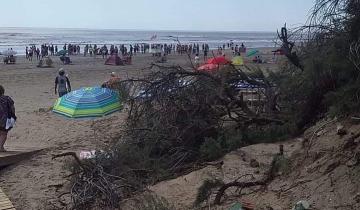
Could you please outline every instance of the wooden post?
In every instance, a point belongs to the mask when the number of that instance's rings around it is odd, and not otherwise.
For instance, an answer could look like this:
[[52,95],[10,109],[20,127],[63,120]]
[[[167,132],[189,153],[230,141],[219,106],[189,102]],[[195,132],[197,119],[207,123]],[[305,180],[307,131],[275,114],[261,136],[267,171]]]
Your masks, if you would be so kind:
[[284,154],[284,146],[283,145],[279,145],[279,154],[282,155]]

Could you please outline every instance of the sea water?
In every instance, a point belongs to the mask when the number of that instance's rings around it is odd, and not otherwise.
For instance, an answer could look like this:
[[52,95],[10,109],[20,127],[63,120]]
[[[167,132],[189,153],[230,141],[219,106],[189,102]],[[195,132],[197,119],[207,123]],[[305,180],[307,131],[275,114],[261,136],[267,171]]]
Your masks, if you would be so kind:
[[86,44],[96,44],[100,46],[104,44],[110,45],[111,44],[118,45],[123,44],[127,45],[145,43],[161,43],[174,44],[179,42],[183,44],[191,44],[196,43],[201,44],[205,43],[209,44],[210,48],[214,49],[230,42],[240,45],[244,43],[247,48],[274,47],[277,36],[275,32],[211,32],[189,31],[150,31],[128,30],[111,30],[89,29],[65,29],[43,28],[0,28],[0,52],[12,48],[19,54],[25,54],[25,50],[26,46],[34,45],[38,46],[42,44],[51,44],[58,45],[60,50],[65,43],[83,46]]

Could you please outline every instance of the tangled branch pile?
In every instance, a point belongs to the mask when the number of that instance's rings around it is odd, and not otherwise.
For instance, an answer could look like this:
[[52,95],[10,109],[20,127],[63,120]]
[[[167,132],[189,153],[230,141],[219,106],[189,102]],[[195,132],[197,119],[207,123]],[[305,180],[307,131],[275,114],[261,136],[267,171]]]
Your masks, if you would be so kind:
[[[91,203],[100,200],[96,205],[113,205],[123,198],[130,197],[134,193],[144,190],[147,185],[196,169],[196,164],[214,159],[242,144],[243,138],[232,138],[236,143],[228,141],[226,134],[230,126],[233,130],[245,130],[250,126],[258,125],[263,126],[271,123],[280,124],[284,122],[276,118],[274,108],[275,92],[270,82],[258,71],[256,79],[250,76],[249,69],[239,69],[229,66],[213,74],[202,72],[189,71],[177,66],[166,67],[160,66],[152,66],[153,72],[141,79],[134,79],[121,82],[120,87],[128,87],[126,91],[128,96],[129,110],[128,117],[122,136],[115,140],[106,152],[99,154],[91,162],[90,166],[86,168],[82,167],[77,169],[73,182],[73,204],[78,209],[85,204]],[[271,101],[270,105],[259,104],[254,108],[250,108],[239,91],[238,84],[244,82],[258,86],[265,96],[265,101]]]
[[[235,85],[242,81],[261,86],[270,96],[274,95],[270,83],[265,80],[261,82],[250,77],[242,70],[229,67],[215,74],[189,71],[177,66],[167,67],[153,66],[154,72],[144,79],[124,81],[131,84],[133,94],[130,94],[130,109],[125,131],[122,137],[113,148],[117,148],[121,150],[125,147],[132,150],[130,158],[134,159],[134,154],[139,154],[140,160],[128,161],[142,164],[135,167],[137,173],[131,175],[135,177],[149,177],[153,183],[182,171],[187,164],[195,162],[201,159],[200,148],[209,139],[218,139],[225,131],[225,124],[231,122],[237,128],[244,129],[254,124],[281,123],[281,121],[264,115],[264,113],[257,113],[250,109]],[[114,163],[111,168],[113,174],[119,174],[119,171],[123,171],[123,167],[117,168]],[[117,162],[122,161],[125,157],[113,157]],[[116,151],[117,155],[125,152]]]

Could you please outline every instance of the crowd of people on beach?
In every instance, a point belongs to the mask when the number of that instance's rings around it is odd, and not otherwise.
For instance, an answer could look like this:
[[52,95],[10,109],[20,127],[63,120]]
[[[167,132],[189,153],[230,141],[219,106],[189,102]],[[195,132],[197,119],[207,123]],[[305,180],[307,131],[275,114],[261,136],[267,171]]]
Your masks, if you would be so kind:
[[[200,43],[186,44],[169,44],[165,43],[159,44],[154,44],[142,43],[140,44],[131,44],[127,45],[123,44],[118,45],[109,45],[109,47],[105,44],[99,47],[97,44],[88,44],[84,45],[82,50],[81,45],[71,44],[64,44],[61,50],[66,50],[68,55],[78,55],[82,52],[84,56],[90,56],[103,55],[104,59],[108,55],[116,54],[127,55],[132,55],[149,53],[153,53],[160,52],[168,55],[173,53],[182,54],[200,54],[200,52],[204,52],[206,54],[210,51],[210,47],[207,43],[199,44]],[[38,47],[35,45],[26,46],[25,52],[27,60],[32,60],[35,55],[37,60],[39,60],[44,57],[57,55],[59,51],[58,46],[53,44],[43,44]],[[225,49],[225,46],[221,49]]]
[[54,44],[44,44],[37,46],[33,44],[25,47],[26,60],[32,61],[35,56],[37,61],[41,60],[45,57],[53,56],[57,55],[62,56],[62,61],[66,61],[67,56],[83,54],[84,57],[88,56],[95,57],[100,54],[104,60],[106,58],[110,55],[121,55],[125,57],[130,57],[137,54],[151,53],[153,56],[160,57],[172,54],[190,54],[199,56],[202,53],[204,60],[208,59],[209,53],[212,52],[212,56],[217,55],[222,55],[225,50],[232,50],[235,55],[239,55],[242,53],[246,52],[246,47],[242,42],[240,46],[231,41],[229,43],[225,43],[217,48],[215,51],[211,51],[208,43],[199,44],[199,43],[184,44],[178,43],[179,44],[169,43],[142,43],[113,45],[115,44],[108,45],[86,44],[82,45],[78,44],[65,43],[62,47],[58,48],[58,45]]
[[132,56],[139,54],[151,53],[155,57],[159,58],[157,62],[167,62],[167,55],[174,54],[182,55],[184,54],[191,55],[194,59],[195,63],[199,63],[200,55],[203,55],[203,60],[206,61],[210,55],[210,57],[223,55],[226,50],[232,50],[234,55],[240,55],[246,51],[246,47],[242,42],[240,46],[231,41],[229,43],[225,43],[218,47],[217,50],[211,50],[208,43],[193,43],[189,44],[159,43],[139,43],[124,45],[126,44],[115,45],[113,44],[109,45],[105,44],[101,45],[95,44],[87,44],[83,45],[75,44],[64,44],[62,49],[58,49],[58,46],[53,44],[43,44],[38,47],[31,45],[30,47],[26,46],[26,58],[32,62],[34,55],[39,62],[44,61],[44,57],[49,60],[51,56],[58,55],[63,64],[68,64],[72,63],[70,56],[75,55],[80,55],[94,57],[101,55],[104,60],[113,55],[120,56],[121,54],[123,63],[131,64]]
[[36,55],[36,59],[39,60],[45,57],[50,55],[53,56],[58,52],[58,47],[53,45],[48,45],[44,44],[37,48],[36,45],[31,45],[29,48],[27,45],[25,51],[26,55],[26,59],[29,59],[27,60],[32,61],[34,55]]
[[67,50],[68,54],[71,55],[76,55],[80,54],[80,45],[66,44],[64,44],[63,49],[63,50]]
[[133,44],[135,45],[129,44],[129,48],[123,44],[119,45],[119,47],[115,45],[110,45],[109,49],[105,43],[101,48],[97,48],[97,45],[92,46],[87,44],[84,48],[84,56],[87,56],[88,53],[90,56],[97,55],[101,54],[103,58],[107,58],[108,55],[121,54],[122,56],[135,55],[139,53],[145,54],[148,50],[149,49],[149,45],[145,44]]

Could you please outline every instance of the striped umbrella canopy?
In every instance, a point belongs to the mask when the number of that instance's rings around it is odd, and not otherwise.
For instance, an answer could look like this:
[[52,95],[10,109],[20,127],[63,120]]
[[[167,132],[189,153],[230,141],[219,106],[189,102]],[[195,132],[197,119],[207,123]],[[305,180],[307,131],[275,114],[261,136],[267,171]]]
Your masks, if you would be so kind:
[[67,94],[60,98],[58,98],[53,109],[53,112],[70,118],[84,118],[101,117],[112,113],[120,110],[122,107],[118,93],[110,89],[98,87],[88,87],[73,91]]
[[253,56],[257,54],[258,52],[259,54],[259,50],[255,49],[252,50],[251,50],[247,53],[247,57]]

